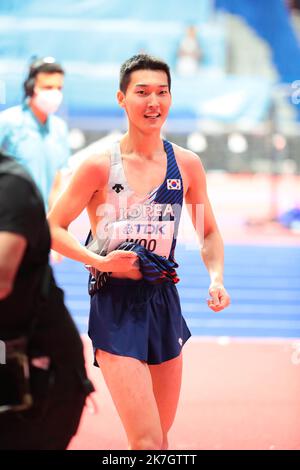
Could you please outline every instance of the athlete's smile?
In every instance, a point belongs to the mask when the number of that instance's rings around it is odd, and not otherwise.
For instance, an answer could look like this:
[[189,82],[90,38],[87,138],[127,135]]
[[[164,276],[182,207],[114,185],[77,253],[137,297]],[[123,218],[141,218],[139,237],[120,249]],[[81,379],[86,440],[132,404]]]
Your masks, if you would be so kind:
[[156,119],[160,117],[162,115],[159,113],[155,113],[157,114],[150,113],[152,114],[144,114],[144,117],[148,119]]

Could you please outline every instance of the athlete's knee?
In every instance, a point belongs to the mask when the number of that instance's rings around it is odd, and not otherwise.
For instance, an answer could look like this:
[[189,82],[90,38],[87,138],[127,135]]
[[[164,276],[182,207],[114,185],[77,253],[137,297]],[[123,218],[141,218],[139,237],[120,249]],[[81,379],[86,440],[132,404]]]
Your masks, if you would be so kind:
[[135,437],[130,443],[130,448],[133,450],[160,450],[162,449],[163,441],[163,437],[162,432],[154,432]]

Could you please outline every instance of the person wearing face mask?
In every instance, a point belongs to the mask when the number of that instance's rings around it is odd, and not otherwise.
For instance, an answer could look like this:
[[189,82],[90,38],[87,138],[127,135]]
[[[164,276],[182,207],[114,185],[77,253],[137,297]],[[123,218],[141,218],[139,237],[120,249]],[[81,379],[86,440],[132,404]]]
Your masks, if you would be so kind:
[[11,155],[31,174],[42,194],[46,210],[50,207],[60,191],[62,179],[61,169],[66,167],[70,153],[68,143],[68,133],[66,123],[54,113],[58,110],[63,98],[62,92],[64,79],[64,71],[61,65],[52,57],[44,57],[33,61],[30,66],[27,77],[24,83],[24,100],[22,105],[9,108],[0,114],[0,149]]

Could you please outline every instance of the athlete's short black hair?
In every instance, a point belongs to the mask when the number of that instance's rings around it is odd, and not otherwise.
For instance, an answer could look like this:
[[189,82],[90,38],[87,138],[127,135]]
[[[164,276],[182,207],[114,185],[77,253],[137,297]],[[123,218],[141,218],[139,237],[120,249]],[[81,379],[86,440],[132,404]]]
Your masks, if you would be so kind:
[[131,73],[138,70],[159,70],[164,71],[167,75],[168,81],[169,91],[171,91],[171,78],[170,69],[167,63],[160,59],[156,57],[146,54],[138,54],[133,56],[127,60],[123,63],[120,69],[120,76],[119,87],[122,92],[126,93],[130,79]]

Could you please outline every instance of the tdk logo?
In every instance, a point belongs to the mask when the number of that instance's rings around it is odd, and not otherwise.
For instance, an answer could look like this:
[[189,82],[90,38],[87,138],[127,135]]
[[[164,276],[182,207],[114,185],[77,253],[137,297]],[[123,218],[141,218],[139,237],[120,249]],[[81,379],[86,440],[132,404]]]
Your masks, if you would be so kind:
[[[165,228],[166,230],[166,225],[143,224],[142,224],[134,224],[133,226],[135,229],[135,233],[145,235],[159,235],[157,234],[165,235],[166,233]],[[129,223],[126,227],[126,232],[124,232],[128,234],[133,232],[130,230],[130,226]]]

